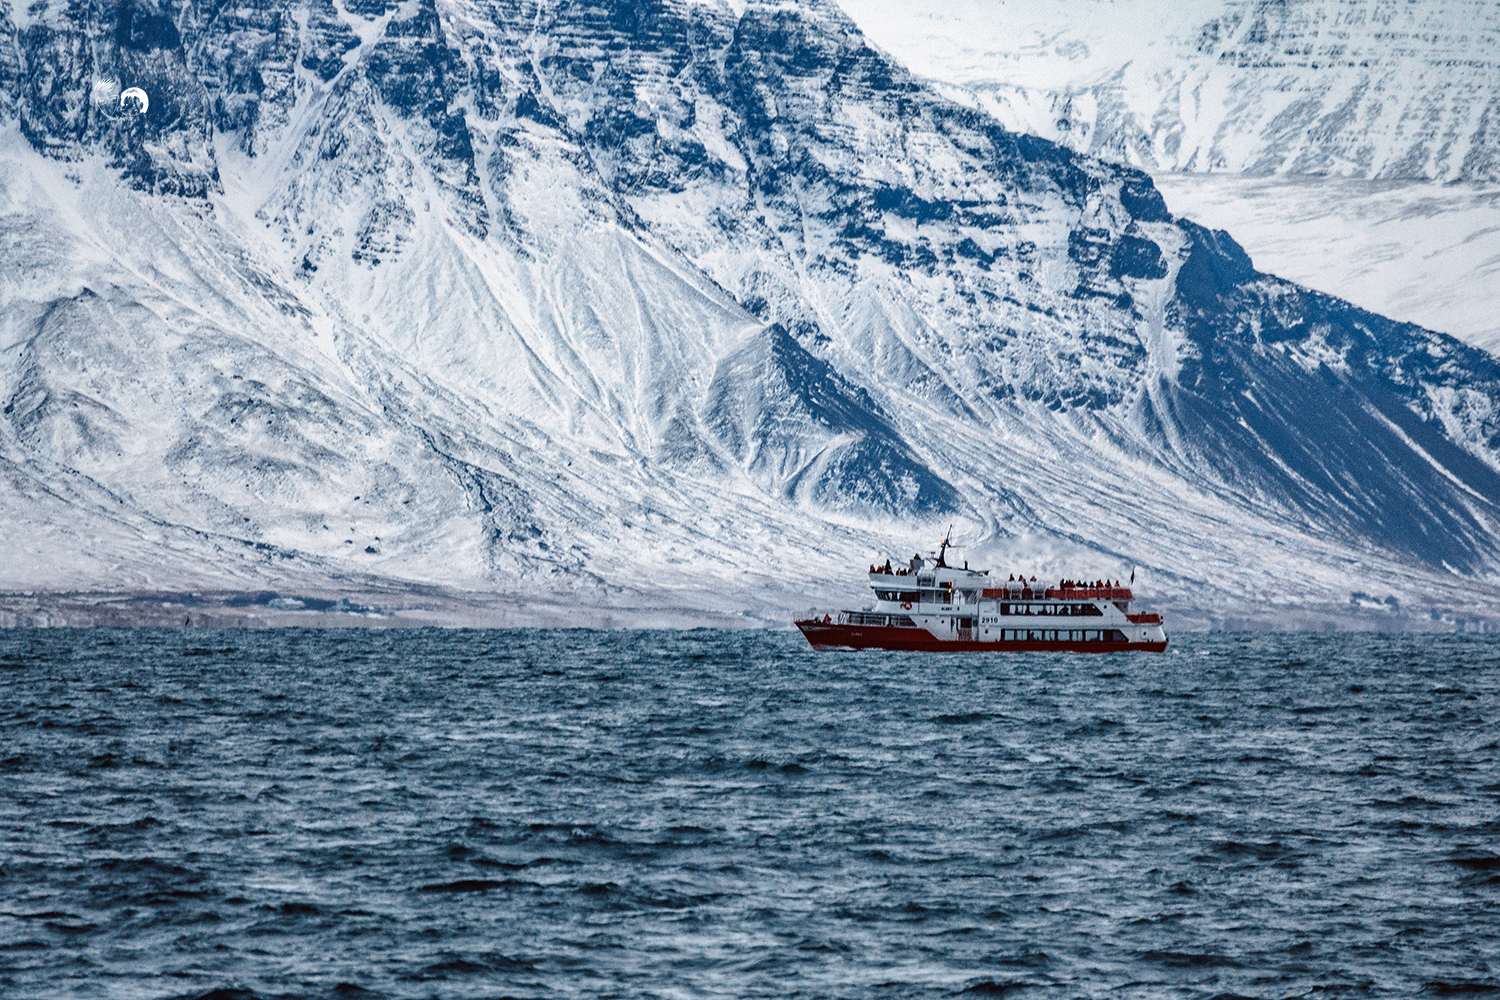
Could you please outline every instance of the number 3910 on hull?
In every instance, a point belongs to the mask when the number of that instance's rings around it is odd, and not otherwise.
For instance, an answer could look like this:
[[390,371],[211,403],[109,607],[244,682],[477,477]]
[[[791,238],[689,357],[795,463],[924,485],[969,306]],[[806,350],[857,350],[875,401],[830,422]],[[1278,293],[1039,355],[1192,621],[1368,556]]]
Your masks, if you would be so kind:
[[907,568],[871,567],[870,582],[878,600],[869,610],[811,616],[795,623],[815,649],[878,649],[902,651],[957,651],[1075,652],[1164,651],[1168,642],[1158,613],[1131,613],[1132,590],[1115,582],[1063,580],[1051,585],[1013,576],[1007,581],[991,580],[988,572],[948,566],[945,561],[946,542],[933,564],[915,556]]

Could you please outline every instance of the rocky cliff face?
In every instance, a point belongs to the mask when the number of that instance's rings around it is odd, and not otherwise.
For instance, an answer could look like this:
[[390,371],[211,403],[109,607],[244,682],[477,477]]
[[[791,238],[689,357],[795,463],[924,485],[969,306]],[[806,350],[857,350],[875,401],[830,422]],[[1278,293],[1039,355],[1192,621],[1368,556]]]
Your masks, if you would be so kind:
[[[98,8],[52,3],[9,12],[6,73],[17,82],[6,141],[0,449],[11,582],[32,587],[368,576],[514,591],[582,587],[585,600],[638,586],[643,601],[683,601],[683,587],[741,606],[768,580],[787,593],[954,520],[977,550],[1015,555],[1015,537],[1057,540],[1080,575],[1103,575],[1132,558],[1186,595],[1231,572],[1237,594],[1297,575],[1306,595],[1337,599],[1351,566],[1411,567],[1436,587],[1451,573],[1494,577],[1500,490],[1500,368],[1492,356],[1258,273],[1230,237],[1172,219],[1146,175],[1025,136],[935,94],[875,50],[831,4],[406,2],[141,5]],[[120,121],[91,99],[103,77],[151,95],[146,114]]]

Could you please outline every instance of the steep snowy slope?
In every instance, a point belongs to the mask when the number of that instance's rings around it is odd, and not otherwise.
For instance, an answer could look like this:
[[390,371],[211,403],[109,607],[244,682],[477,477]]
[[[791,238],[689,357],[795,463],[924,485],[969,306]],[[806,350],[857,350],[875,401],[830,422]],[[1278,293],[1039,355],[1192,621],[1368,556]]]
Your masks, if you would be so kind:
[[[842,18],[752,7],[722,34],[723,51],[685,71],[669,60],[682,46],[666,36],[657,51],[632,53],[641,69],[616,78],[639,94],[643,78],[657,100],[633,105],[615,79],[589,80],[565,46],[543,65],[544,81],[571,120],[603,134],[590,149],[642,219],[759,314],[797,332],[842,369],[885,391],[881,405],[898,412],[923,451],[963,468],[956,442],[982,428],[1048,441],[1063,456],[1083,453],[1085,436],[1105,431],[1211,489],[1264,499],[1272,510],[1336,524],[1389,545],[1419,547],[1414,524],[1386,524],[1391,510],[1417,511],[1423,505],[1408,489],[1430,476],[1413,464],[1385,483],[1363,480],[1358,498],[1343,485],[1364,469],[1390,466],[1410,445],[1405,432],[1370,414],[1395,398],[1423,407],[1405,382],[1432,379],[1455,358],[1488,400],[1497,370],[1491,358],[1257,275],[1231,240],[1190,226],[1172,223],[1147,178],[1004,132],[985,119],[934,99],[845,30]],[[1438,559],[1455,566],[1484,564],[1494,445],[1475,439],[1473,481],[1461,488],[1436,470],[1430,474],[1462,491],[1444,536],[1470,539]],[[713,126],[743,136],[744,163],[718,158],[697,136],[704,91],[720,96]],[[728,222],[705,212],[682,214],[683,199],[698,204],[750,203],[754,210]],[[1295,415],[1315,399],[1325,422],[1315,428]],[[616,141],[620,134],[651,137],[639,146]],[[1245,434],[1270,419],[1278,429]]]
[[[134,0],[108,13],[57,3],[12,11],[14,122],[4,139],[4,284],[0,378],[1,580],[25,588],[344,586],[408,581],[537,596],[576,591],[584,602],[780,610],[811,598],[852,564],[927,543],[951,520],[977,560],[1035,556],[1079,575],[1117,575],[1135,561],[1183,608],[1212,602],[1347,603],[1353,572],[1409,580],[1408,603],[1452,605],[1471,588],[1495,601],[1500,487],[1500,367],[1493,357],[1258,273],[1228,236],[1172,219],[1147,176],[1008,131],[914,82],[827,3],[596,5],[421,0],[152,7]],[[89,98],[104,75],[153,95],[144,117],[109,118]]]

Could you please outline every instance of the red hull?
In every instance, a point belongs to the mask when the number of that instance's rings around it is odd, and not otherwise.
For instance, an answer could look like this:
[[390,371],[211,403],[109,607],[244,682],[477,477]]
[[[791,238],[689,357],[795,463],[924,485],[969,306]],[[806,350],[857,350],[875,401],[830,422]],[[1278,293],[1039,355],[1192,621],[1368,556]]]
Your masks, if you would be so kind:
[[939,640],[922,628],[848,625],[810,620],[795,623],[815,649],[873,649],[924,652],[1061,652],[1106,653],[1127,651],[1164,652],[1167,646],[1167,641],[1156,642],[982,641]]

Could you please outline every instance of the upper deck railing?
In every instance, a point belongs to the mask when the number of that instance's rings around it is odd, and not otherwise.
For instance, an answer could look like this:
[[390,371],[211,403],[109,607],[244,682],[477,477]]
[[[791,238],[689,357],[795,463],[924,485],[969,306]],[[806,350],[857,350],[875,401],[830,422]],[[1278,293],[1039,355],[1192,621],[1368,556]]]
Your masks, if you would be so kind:
[[[997,586],[982,588],[981,598],[988,600],[1092,600],[1133,601],[1132,588],[1108,585],[1101,587],[1071,583],[1064,585],[1050,586],[1034,581],[1019,581],[1011,580]],[[871,577],[884,577],[889,581],[888,586],[899,586],[893,578],[908,577],[916,575],[904,569],[895,569],[889,573],[872,565],[870,572]],[[930,587],[931,570],[924,570],[925,577],[918,586]]]

